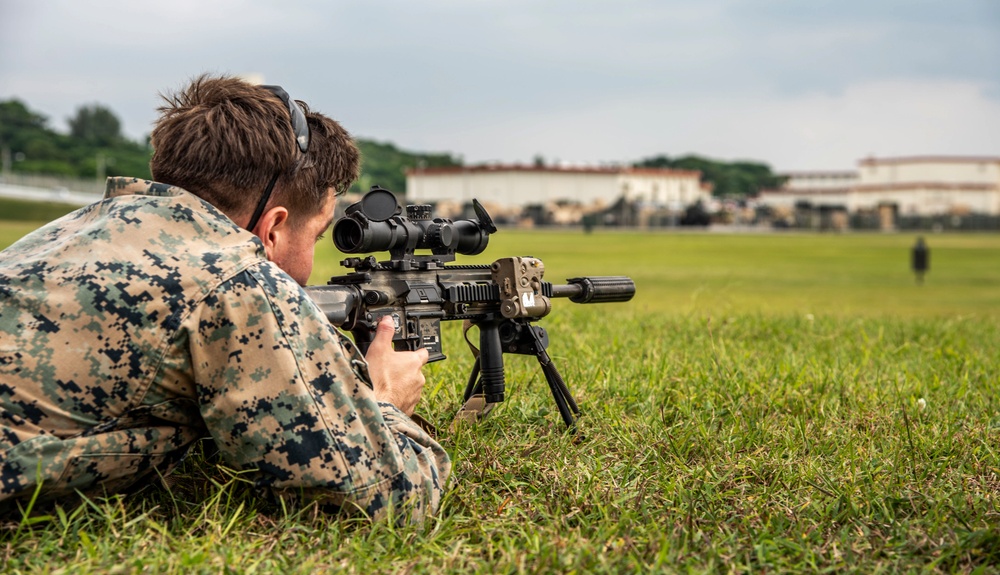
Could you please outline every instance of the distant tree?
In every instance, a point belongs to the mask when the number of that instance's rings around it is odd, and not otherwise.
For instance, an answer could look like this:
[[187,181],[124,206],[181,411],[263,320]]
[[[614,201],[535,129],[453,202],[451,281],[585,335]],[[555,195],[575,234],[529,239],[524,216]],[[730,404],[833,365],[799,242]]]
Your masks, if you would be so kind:
[[30,111],[25,104],[17,99],[0,102],[0,143],[18,151],[29,141],[41,135],[45,134],[47,118],[40,114]]
[[103,163],[105,175],[126,175],[149,178],[148,164],[151,153],[148,143],[135,143],[122,136],[120,122],[110,110],[101,106],[82,107],[70,121],[71,134],[58,133],[48,127],[46,117],[29,109],[25,104],[17,100],[0,101],[0,147],[9,150],[10,158],[18,158],[9,168],[16,172],[58,175],[85,178],[97,176],[103,173],[98,164]]
[[[148,135],[141,142],[134,142],[123,136],[121,122],[111,110],[99,104],[80,107],[69,121],[70,134],[58,133],[47,127],[47,117],[30,110],[21,100],[0,101],[0,146],[10,150],[10,158],[18,157],[11,167],[13,171],[26,173],[55,174],[85,178],[122,175],[150,178],[148,165],[152,152]],[[367,191],[371,185],[377,184],[400,194],[405,194],[406,170],[417,168],[459,167],[463,165],[462,156],[449,153],[424,153],[404,151],[389,143],[357,139],[362,158],[362,172],[358,182],[351,188],[353,192]]]
[[709,159],[694,155],[671,159],[663,154],[636,162],[636,167],[665,168],[701,171],[701,181],[712,183],[714,196],[739,198],[757,195],[761,190],[779,188],[783,182],[783,178],[772,173],[770,167],[766,164],[755,162],[740,161],[728,163]]
[[101,147],[110,146],[122,140],[121,125],[119,120],[111,110],[99,104],[79,107],[74,117],[68,119],[71,136],[90,145]]
[[379,185],[400,195],[405,195],[406,173],[407,169],[424,168],[453,167],[462,165],[461,159],[446,153],[428,154],[403,151],[390,143],[383,143],[359,138],[356,142],[361,153],[362,160],[361,175],[358,181],[352,186],[351,191],[357,193],[364,193],[373,185]]
[[672,161],[665,155],[658,155],[658,156],[647,158],[635,163],[635,167],[656,168],[673,168],[675,167]]

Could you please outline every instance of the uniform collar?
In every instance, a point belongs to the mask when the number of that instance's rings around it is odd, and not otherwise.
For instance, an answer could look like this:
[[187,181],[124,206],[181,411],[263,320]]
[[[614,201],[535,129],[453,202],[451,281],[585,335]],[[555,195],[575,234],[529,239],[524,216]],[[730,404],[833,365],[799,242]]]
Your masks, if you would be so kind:
[[112,177],[107,179],[107,184],[104,199],[109,199],[123,196],[134,195],[159,196],[163,197],[180,195],[184,193],[183,189],[176,186],[143,179],[127,177]]

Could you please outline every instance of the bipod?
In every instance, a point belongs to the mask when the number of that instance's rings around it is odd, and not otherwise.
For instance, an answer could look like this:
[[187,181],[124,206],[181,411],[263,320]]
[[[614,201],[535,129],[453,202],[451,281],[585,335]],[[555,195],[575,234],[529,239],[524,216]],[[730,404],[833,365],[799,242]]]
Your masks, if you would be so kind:
[[485,403],[484,414],[494,404],[504,401],[505,386],[502,353],[534,355],[538,361],[560,414],[568,429],[574,429],[580,411],[565,382],[546,350],[549,342],[547,333],[544,328],[531,325],[527,319],[504,319],[476,323],[480,330],[480,347],[478,351],[472,346],[476,358],[466,388],[464,399],[467,403],[475,396],[483,396]]

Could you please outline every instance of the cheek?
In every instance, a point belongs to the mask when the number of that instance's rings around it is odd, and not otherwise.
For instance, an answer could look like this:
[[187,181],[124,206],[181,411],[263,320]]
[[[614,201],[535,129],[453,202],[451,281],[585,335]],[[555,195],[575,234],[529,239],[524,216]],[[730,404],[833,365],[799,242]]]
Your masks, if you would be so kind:
[[315,245],[303,251],[302,255],[303,259],[302,266],[303,272],[305,276],[304,280],[308,280],[314,266],[315,256]]
[[314,266],[316,244],[313,242],[302,246],[300,250],[296,253],[296,267],[300,282],[304,285],[308,280]]

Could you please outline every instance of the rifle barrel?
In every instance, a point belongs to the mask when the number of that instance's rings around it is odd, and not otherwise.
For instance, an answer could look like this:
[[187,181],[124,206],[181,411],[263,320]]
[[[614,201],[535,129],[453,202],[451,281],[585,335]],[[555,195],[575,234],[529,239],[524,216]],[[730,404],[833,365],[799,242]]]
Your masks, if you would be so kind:
[[562,285],[552,285],[552,297],[567,297],[575,303],[605,303],[630,301],[634,295],[636,288],[633,280],[626,276],[592,276],[588,277],[571,278],[567,280],[568,284]]

